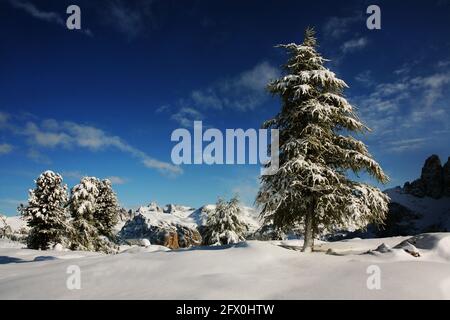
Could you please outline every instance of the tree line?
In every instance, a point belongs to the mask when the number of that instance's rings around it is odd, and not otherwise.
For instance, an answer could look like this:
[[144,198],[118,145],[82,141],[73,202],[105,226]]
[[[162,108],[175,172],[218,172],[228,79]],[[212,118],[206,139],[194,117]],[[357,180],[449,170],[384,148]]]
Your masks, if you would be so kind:
[[27,205],[21,204],[18,209],[30,228],[30,232],[27,238],[27,246],[32,249],[40,249],[45,250],[58,245],[74,250],[113,252],[116,248],[115,241],[114,227],[117,223],[119,218],[119,207],[116,195],[112,188],[111,182],[107,179],[101,180],[95,177],[83,177],[79,183],[73,187],[69,195],[67,191],[67,185],[63,184],[63,179],[61,175],[52,171],[44,171],[35,182],[37,187],[29,191],[29,197]]

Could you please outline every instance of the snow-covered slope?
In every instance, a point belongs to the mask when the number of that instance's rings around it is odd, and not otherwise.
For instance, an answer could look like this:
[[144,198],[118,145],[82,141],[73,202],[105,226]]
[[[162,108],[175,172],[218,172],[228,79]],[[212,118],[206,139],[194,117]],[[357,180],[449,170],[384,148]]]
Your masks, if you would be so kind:
[[[418,235],[411,241],[420,253],[420,257],[414,257],[401,248],[393,248],[408,237],[360,240],[356,239],[331,243],[321,242],[318,247],[320,252],[304,253],[286,248],[295,249],[303,244],[298,240],[282,242],[283,248],[274,242],[250,241],[227,247],[204,247],[164,252],[160,247],[138,248],[115,255],[103,255],[98,253],[41,251],[13,248],[0,249],[0,299],[224,299],[431,299],[450,299],[450,233]],[[81,271],[81,290],[68,290],[66,284],[68,277],[67,268],[72,265],[79,266]],[[380,271],[380,289],[370,290],[367,286],[369,266],[378,266]],[[373,251],[367,255],[366,250],[377,248],[382,242],[390,249],[384,253]]]
[[[6,217],[6,222],[11,228],[14,233],[19,231],[19,230],[23,228],[27,228],[26,222],[23,220],[22,220],[20,216],[13,216],[11,217]],[[0,228],[1,226],[1,221],[0,223]]]
[[[261,222],[259,217],[259,213],[253,208],[244,206],[241,206],[241,210],[240,217],[243,222],[249,226],[249,232],[253,232],[257,230],[261,226]],[[196,210],[189,214],[188,218],[193,220],[199,226],[204,226],[206,223],[208,212],[215,210],[215,205],[206,205]]]
[[424,230],[436,228],[445,231],[450,231],[450,197],[443,197],[438,199],[434,199],[430,197],[426,197],[420,198],[403,192],[402,188],[396,187],[398,188],[389,189],[385,191],[391,199],[391,201],[399,204],[414,212],[419,214],[419,218],[414,221],[415,227],[419,230]]
[[[215,205],[205,205],[197,209],[186,206],[174,205],[168,205],[165,207],[172,206],[172,209],[170,213],[165,213],[166,210],[162,209],[154,203],[151,203],[150,205],[139,208],[136,212],[136,214],[142,214],[147,219],[152,222],[153,225],[160,225],[165,223],[174,224],[181,224],[190,227],[197,227],[204,226],[209,212],[215,209]],[[241,218],[250,228],[249,232],[253,232],[261,226],[258,212],[254,209],[246,206],[241,206]]]

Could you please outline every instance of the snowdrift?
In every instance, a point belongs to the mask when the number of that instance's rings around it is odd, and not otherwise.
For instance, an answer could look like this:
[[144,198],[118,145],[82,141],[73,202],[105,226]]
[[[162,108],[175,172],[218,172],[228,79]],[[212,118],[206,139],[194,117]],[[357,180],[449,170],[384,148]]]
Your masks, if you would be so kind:
[[[243,299],[450,299],[450,233],[431,233],[410,237],[397,237],[378,239],[356,239],[334,242],[319,242],[318,247],[319,252],[302,253],[294,249],[302,245],[301,240],[275,242],[248,241],[233,246],[213,247],[199,247],[169,251],[161,246],[129,247],[118,255],[105,255],[97,253],[75,252],[38,251],[6,246],[4,240],[0,244],[0,299]],[[67,290],[67,267],[76,264],[81,269],[81,290]],[[381,287],[378,291],[367,288],[368,268],[375,265],[381,269]],[[420,253],[420,257],[414,257],[403,249],[395,247],[407,239]],[[383,243],[391,249],[383,253],[374,250]]]

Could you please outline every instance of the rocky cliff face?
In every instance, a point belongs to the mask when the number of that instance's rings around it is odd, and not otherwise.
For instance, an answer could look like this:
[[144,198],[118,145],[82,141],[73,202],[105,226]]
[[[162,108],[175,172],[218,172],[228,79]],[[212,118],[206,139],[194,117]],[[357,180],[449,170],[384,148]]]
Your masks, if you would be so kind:
[[443,167],[438,155],[431,155],[425,162],[422,169],[420,178],[410,182],[406,182],[403,187],[397,187],[383,191],[389,196],[391,200],[389,204],[389,212],[383,225],[368,225],[367,230],[358,230],[354,232],[345,231],[337,234],[327,235],[325,238],[329,240],[338,240],[343,238],[362,237],[360,238],[382,237],[401,236],[412,235],[429,232],[450,232],[450,156]]
[[436,199],[440,199],[441,197],[450,196],[450,157],[444,166],[441,165],[441,161],[437,155],[432,155],[425,161],[420,178],[412,182],[407,182],[404,184],[403,191],[408,194],[418,197],[423,197],[427,196]]
[[443,170],[443,177],[444,189],[443,191],[444,195],[450,197],[450,157],[448,157],[447,163],[444,165]]
[[[158,244],[172,249],[183,248],[201,245],[204,228],[208,215],[211,211],[215,209],[215,205],[206,205],[200,208],[196,209],[186,206],[170,204],[163,207],[158,206],[156,203],[151,203],[147,206],[141,207],[133,213],[131,218],[121,226],[121,230],[118,234],[119,239],[124,243],[129,244],[139,244],[143,238],[149,240],[151,244]],[[245,238],[254,238],[253,233],[261,227],[261,223],[259,219],[259,214],[252,208],[243,206],[241,209],[241,220],[248,226],[248,233]]]
[[182,248],[200,245],[202,241],[201,235],[198,231],[195,223],[190,223],[190,221],[182,218],[192,212],[189,207],[176,206],[172,205],[166,206],[171,209],[165,211],[155,203],[151,203],[146,207],[142,207],[138,209],[134,217],[125,223],[118,235],[123,242],[131,244],[138,242],[142,239],[148,239],[151,244],[155,244],[165,246],[172,249]]

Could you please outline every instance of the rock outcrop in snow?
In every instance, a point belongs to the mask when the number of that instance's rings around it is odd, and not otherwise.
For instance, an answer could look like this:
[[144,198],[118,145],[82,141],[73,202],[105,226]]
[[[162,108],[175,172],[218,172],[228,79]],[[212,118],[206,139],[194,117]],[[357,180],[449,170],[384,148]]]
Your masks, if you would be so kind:
[[442,166],[438,155],[432,155],[426,160],[422,170],[420,178],[412,182],[406,182],[403,187],[398,186],[384,191],[390,198],[389,211],[384,226],[369,225],[366,231],[361,231],[351,232],[345,231],[340,233],[324,236],[329,240],[338,240],[343,238],[360,237],[364,238],[377,237],[385,237],[415,235],[422,233],[433,232],[446,232],[450,231],[450,157],[446,164]]
[[444,189],[443,194],[446,196],[450,197],[450,157],[449,157],[446,164],[443,167],[443,175]]
[[450,230],[450,197],[442,197],[438,199],[430,197],[417,197],[411,194],[405,193],[404,189],[397,187],[386,191],[392,201],[390,205],[391,210],[388,217],[384,231],[380,230],[379,236],[410,235],[427,232],[446,232]]
[[432,155],[425,161],[420,178],[412,182],[406,182],[403,188],[404,192],[417,197],[424,197],[428,196],[437,199],[447,196],[450,196],[450,157],[444,166],[441,165],[441,161],[437,155]]
[[439,158],[437,155],[433,155],[426,159],[421,173],[421,177],[411,183],[406,181],[403,188],[399,187],[384,191],[391,197],[390,210],[384,227],[374,233],[381,237],[401,235],[410,235],[427,232],[445,232],[450,230],[450,158],[443,167]]
[[150,243],[164,246],[173,249],[182,248],[200,245],[202,241],[201,235],[197,229],[197,225],[186,218],[191,211],[177,211],[175,207],[171,207],[171,213],[164,213],[162,208],[155,203],[151,203],[148,207],[140,207],[137,211],[136,215],[124,225],[118,235],[124,242],[133,243],[137,243],[144,239],[148,239]]
[[[141,207],[134,213],[134,217],[127,221],[118,234],[119,238],[124,242],[131,244],[138,244],[143,239],[147,239],[153,244],[165,246],[172,249],[183,248],[200,245],[202,244],[202,237],[208,214],[215,209],[215,205],[206,205],[196,209],[186,206],[169,204],[162,208],[153,202],[147,206]],[[248,228],[248,233],[245,238],[254,238],[253,235],[261,226],[258,213],[252,208],[241,206],[241,218]]]

